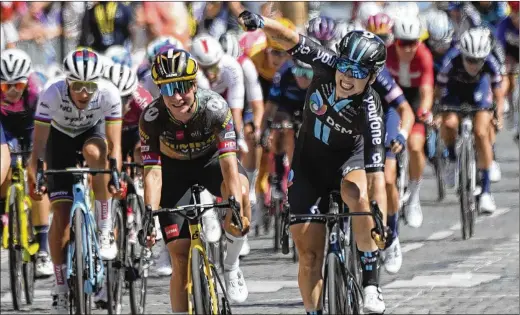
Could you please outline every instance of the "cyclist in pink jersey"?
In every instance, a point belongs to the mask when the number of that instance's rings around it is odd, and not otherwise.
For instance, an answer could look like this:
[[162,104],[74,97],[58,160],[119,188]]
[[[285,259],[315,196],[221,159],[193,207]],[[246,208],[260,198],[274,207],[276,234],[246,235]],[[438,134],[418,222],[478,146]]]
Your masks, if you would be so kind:
[[[0,120],[7,144],[10,152],[20,150],[23,146],[27,150],[32,147],[32,137],[34,126],[34,116],[39,95],[42,89],[42,83],[38,77],[32,70],[31,58],[24,51],[17,49],[7,49],[2,52],[0,64]],[[53,266],[49,256],[48,243],[49,217],[50,203],[46,196],[40,201],[32,200],[32,214],[33,224],[39,245],[39,251],[36,256],[36,268],[35,273],[36,277],[53,275]],[[5,195],[0,195],[0,213],[4,214],[5,204]],[[2,185],[4,189],[10,184],[9,176]],[[11,158],[12,163],[16,160]]]

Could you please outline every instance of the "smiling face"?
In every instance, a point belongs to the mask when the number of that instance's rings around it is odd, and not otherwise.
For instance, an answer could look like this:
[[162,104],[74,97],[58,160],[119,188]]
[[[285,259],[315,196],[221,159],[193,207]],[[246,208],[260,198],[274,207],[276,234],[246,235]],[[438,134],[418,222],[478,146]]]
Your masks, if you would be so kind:
[[353,95],[361,94],[365,89],[371,77],[369,76],[363,79],[357,79],[352,76],[352,70],[347,70],[344,74],[337,70],[335,73],[336,87],[336,96],[340,98],[347,98]]

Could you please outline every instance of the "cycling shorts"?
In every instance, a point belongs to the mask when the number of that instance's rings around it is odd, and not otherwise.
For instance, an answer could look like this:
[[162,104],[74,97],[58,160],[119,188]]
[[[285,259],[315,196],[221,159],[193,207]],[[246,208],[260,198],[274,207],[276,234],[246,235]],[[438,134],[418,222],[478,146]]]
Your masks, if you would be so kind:
[[[191,186],[197,183],[203,186],[213,195],[218,197],[222,197],[221,190],[221,185],[224,179],[222,173],[217,152],[212,155],[191,160],[174,160],[161,154],[162,166],[162,177],[161,200],[160,205],[164,208],[171,208],[175,207],[186,192]],[[169,213],[159,214],[159,220],[163,237],[166,244],[177,239],[190,239],[189,226],[189,222],[180,215]],[[238,167],[239,173],[247,177],[247,173],[238,160]]]
[[133,126],[124,130],[123,129],[121,143],[122,141],[122,156],[124,160],[127,156],[133,156],[133,152],[136,145],[140,140],[139,133],[139,127],[137,126]]
[[[3,131],[4,136],[7,143],[10,151],[17,151],[23,148],[27,148],[29,151],[32,146],[32,142],[33,132],[34,128],[29,128],[15,134],[14,134],[5,129]],[[23,141],[19,141],[23,139]]]
[[[327,213],[329,205],[328,197],[332,190],[340,190],[342,179],[350,172],[354,170],[363,170],[365,165],[363,148],[364,144],[363,137],[360,137],[352,150],[340,152],[334,151],[324,152],[320,152],[318,157],[316,150],[304,147],[296,149],[292,166],[294,174],[292,186],[288,190],[288,198],[290,206],[290,210],[292,214],[309,214],[313,213],[313,206],[317,206],[321,213]],[[315,218],[307,218],[304,217],[291,220],[290,224],[295,224],[308,222],[325,223],[325,221]]]
[[386,152],[386,158],[395,159],[395,153],[392,152],[390,148],[391,146],[391,141],[396,138],[399,132],[400,121],[400,117],[398,112],[393,108],[391,106],[385,116],[386,134],[385,142]]
[[426,131],[424,123],[419,120],[417,116],[418,109],[420,108],[421,99],[420,98],[420,92],[418,87],[413,88],[402,88],[404,96],[409,103],[414,113],[415,117],[415,122],[412,128],[411,134],[415,133],[424,136],[426,135]]
[[[46,147],[46,160],[48,169],[63,169],[76,166],[77,162],[77,152],[81,152],[85,144],[90,140],[96,138],[100,138],[106,141],[105,124],[104,120],[100,120],[98,123],[83,133],[75,137],[71,137],[63,133],[57,129],[51,126],[50,132]],[[72,201],[73,197],[72,187],[74,183],[72,175],[66,174],[53,175],[48,177],[48,192],[51,202],[67,200]]]
[[442,98],[441,103],[447,105],[454,106],[458,106],[463,103],[468,103],[481,109],[492,109],[493,96],[491,88],[491,82],[488,75],[483,75],[478,82],[469,84],[456,83],[448,84],[446,88],[446,95]]

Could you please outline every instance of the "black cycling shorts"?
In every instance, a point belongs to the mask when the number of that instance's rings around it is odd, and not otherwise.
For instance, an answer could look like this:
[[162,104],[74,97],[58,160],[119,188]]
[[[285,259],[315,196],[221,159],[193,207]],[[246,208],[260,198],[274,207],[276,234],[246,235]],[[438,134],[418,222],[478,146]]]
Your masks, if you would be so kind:
[[[221,184],[224,180],[220,166],[218,151],[215,154],[192,160],[174,160],[161,154],[162,168],[162,179],[161,200],[160,204],[162,208],[174,208],[189,188],[193,185],[198,183],[207,189],[214,196],[221,197]],[[181,215],[169,213],[164,213],[159,215],[159,220],[163,237],[166,244],[177,239],[190,239],[189,224]],[[238,167],[239,173],[247,177],[245,169],[238,160]]]
[[[104,140],[106,146],[105,122],[101,119],[97,124],[83,133],[75,137],[71,137],[63,133],[57,129],[51,126],[51,128],[46,148],[46,160],[48,169],[63,169],[76,166],[77,162],[77,152],[82,150],[85,143],[91,139],[96,138],[100,138]],[[73,201],[72,185],[74,184],[73,179],[73,175],[64,174],[54,175],[48,177],[48,192],[51,202],[66,200]]]
[[[349,151],[328,151],[326,152],[304,147],[295,150],[292,168],[294,173],[293,184],[288,190],[288,198],[290,206],[290,210],[292,214],[309,214],[313,213],[313,207],[317,206],[321,213],[327,213],[329,204],[328,196],[332,190],[340,190],[342,179],[350,172],[354,170],[363,170],[365,165],[364,156],[364,152],[363,137],[360,136],[353,149]],[[325,223],[319,219],[303,218],[292,219],[290,224],[295,224],[309,222]]]
[[134,126],[129,128],[122,131],[122,140],[121,138],[122,146],[122,155],[124,161],[128,155],[129,156],[133,157],[133,152],[136,145],[140,140],[139,134],[139,130],[138,126]]

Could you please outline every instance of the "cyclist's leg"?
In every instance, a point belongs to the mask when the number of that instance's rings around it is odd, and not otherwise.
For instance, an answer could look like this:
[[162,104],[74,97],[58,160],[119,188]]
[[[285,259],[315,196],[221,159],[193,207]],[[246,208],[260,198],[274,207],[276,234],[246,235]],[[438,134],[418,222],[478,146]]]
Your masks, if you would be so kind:
[[[108,190],[108,184],[111,176],[107,174],[92,175],[92,187],[96,199],[95,204],[95,211],[99,232],[100,230],[100,254],[103,259],[109,260],[114,259],[117,254],[117,246],[113,238],[112,223],[112,198]],[[82,152],[87,164],[90,168],[101,169],[106,169],[108,166],[108,146],[106,141],[105,128],[105,123],[101,121],[82,135],[83,145]]]
[[[298,218],[290,221],[290,231],[299,255],[298,283],[304,306],[307,314],[315,312],[319,314],[323,309],[321,296],[323,283],[322,267],[323,265],[326,231],[326,227],[323,220],[305,220],[305,218]],[[316,162],[301,160],[304,156],[298,149],[295,153],[295,158],[292,164],[292,169],[294,173],[293,183],[288,191],[288,198],[290,205],[290,210],[291,214],[311,214],[314,209],[314,205],[318,206],[321,213],[328,212],[328,198],[327,183],[320,178],[318,171],[322,171],[331,165],[322,160]],[[316,165],[320,165],[319,169],[314,168]]]
[[276,115],[274,122],[281,125],[283,129],[273,130],[273,146],[272,148],[274,156],[274,164],[275,172],[277,176],[279,185],[278,190],[283,191],[286,187],[287,178],[289,171],[289,166],[292,161],[292,159],[294,148],[294,132],[293,128],[283,128],[291,124],[291,118],[290,114],[279,109]]
[[[449,162],[443,175],[445,179],[446,186],[453,189],[457,183],[457,156],[455,148],[455,145],[458,134],[459,122],[459,116],[455,113],[444,113],[442,116],[442,123],[440,129],[440,135],[448,151],[448,156]],[[444,105],[456,106],[457,104],[461,104],[461,99],[465,98],[457,95],[457,85],[452,85],[447,87],[447,95],[440,101]]]
[[[1,153],[0,160],[0,184],[1,186],[4,182],[7,176],[8,171],[10,167],[10,164],[11,160],[9,150],[2,125],[0,124],[0,155]],[[3,207],[2,209],[1,211],[3,211]]]
[[[66,279],[66,265],[67,245],[70,235],[70,212],[73,198],[72,189],[73,181],[70,175],[55,175],[48,178],[48,193],[53,213],[53,220],[49,232],[49,248],[52,261],[54,265],[55,283],[55,288],[53,302],[53,312],[68,312],[68,300],[67,296],[69,289]],[[46,148],[45,161],[46,159],[48,169],[63,169],[69,167],[74,167],[76,163],[76,149],[81,148],[81,144],[77,139],[69,137],[51,126],[51,128]]]
[[[489,136],[489,130],[492,118],[493,112],[486,110],[475,113],[474,122],[474,129],[475,143],[478,157],[477,166],[481,173],[482,177],[482,194],[480,200],[480,206],[482,210],[490,212],[495,210],[496,206],[491,196],[489,171],[493,160],[492,148]],[[472,104],[482,109],[490,109],[492,105],[492,100],[493,96],[491,90],[491,84],[488,76],[483,76],[473,89],[474,98],[472,100]]]

